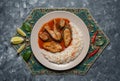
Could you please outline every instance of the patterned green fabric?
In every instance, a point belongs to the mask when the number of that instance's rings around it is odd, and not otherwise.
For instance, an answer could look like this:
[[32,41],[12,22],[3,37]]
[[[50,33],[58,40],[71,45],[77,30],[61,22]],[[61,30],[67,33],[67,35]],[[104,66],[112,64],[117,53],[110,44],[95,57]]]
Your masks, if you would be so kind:
[[[33,9],[31,13],[28,16],[21,27],[21,28],[27,35],[26,40],[23,42],[26,44],[26,48],[19,54],[23,57],[23,59],[28,67],[34,75],[35,74],[77,74],[84,75],[89,69],[93,64],[95,61],[99,56],[103,50],[109,43],[109,39],[107,37],[99,27],[95,20],[93,18],[90,13],[87,9]],[[75,14],[82,19],[88,28],[91,39],[92,40],[93,36],[97,30],[98,32],[98,33],[96,37],[95,43],[93,45],[91,42],[90,47],[88,53],[85,59],[78,65],[76,67],[66,71],[60,72],[54,71],[47,68],[41,65],[36,59],[32,53],[31,46],[30,47],[30,42],[29,38],[30,38],[31,31],[38,19],[47,13],[53,11],[57,11],[55,10],[59,11],[57,10],[67,11],[71,12]],[[100,48],[98,52],[94,55],[90,57],[90,53],[96,49],[97,48],[99,47]],[[19,48],[21,44],[17,45],[13,45],[15,49],[18,49]],[[21,36],[18,34],[14,35],[17,36]]]

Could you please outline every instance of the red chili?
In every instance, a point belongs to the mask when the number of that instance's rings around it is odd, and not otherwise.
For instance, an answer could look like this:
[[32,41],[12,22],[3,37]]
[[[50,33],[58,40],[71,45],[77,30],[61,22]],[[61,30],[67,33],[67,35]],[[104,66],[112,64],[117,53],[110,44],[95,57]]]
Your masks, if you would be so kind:
[[99,51],[100,47],[99,47],[90,53],[89,54],[88,58],[92,57],[93,56]]
[[93,36],[91,40],[92,44],[94,44],[96,39],[96,37],[98,33],[98,31],[96,31]]

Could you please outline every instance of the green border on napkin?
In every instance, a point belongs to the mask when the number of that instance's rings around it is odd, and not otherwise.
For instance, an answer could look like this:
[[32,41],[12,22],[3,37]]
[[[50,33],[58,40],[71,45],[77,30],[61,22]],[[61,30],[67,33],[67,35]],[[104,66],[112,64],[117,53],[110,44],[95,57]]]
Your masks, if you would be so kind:
[[[43,9],[35,8],[37,9],[33,9],[32,11],[25,20],[22,25],[21,28],[27,35],[24,42],[22,42],[26,44],[26,45],[25,49],[19,54],[23,57],[23,59],[30,70],[31,70],[32,74],[75,74],[84,75],[89,69],[93,64],[95,61],[100,55],[103,50],[109,43],[110,42],[108,38],[100,28],[99,26],[91,15],[89,11],[86,9]],[[54,71],[47,68],[43,66],[37,61],[32,52],[30,45],[30,37],[31,31],[38,19],[44,15],[49,12],[51,12],[52,11],[68,11],[75,14],[82,19],[88,28],[91,40],[92,40],[93,36],[94,35],[96,31],[98,31],[98,35],[97,33],[95,44],[92,44],[91,42],[90,47],[88,53],[85,59],[78,65],[76,67],[66,71],[60,72]],[[91,52],[92,52],[98,47],[100,47],[99,51],[94,55],[90,57],[89,57]],[[16,50],[22,45],[20,44],[16,45],[13,45]],[[22,36],[17,33],[15,36]],[[27,57],[27,61],[26,59]],[[31,54],[28,54],[29,53]]]

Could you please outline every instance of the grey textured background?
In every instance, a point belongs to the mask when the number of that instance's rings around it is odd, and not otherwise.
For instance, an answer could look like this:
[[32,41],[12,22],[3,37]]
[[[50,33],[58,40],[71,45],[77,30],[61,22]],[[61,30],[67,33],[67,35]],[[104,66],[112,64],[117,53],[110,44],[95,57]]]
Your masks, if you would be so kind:
[[[67,0],[69,1],[65,0],[0,0],[0,81],[119,81],[120,79],[120,32],[120,0]],[[17,56],[16,52],[12,47],[10,44],[10,38],[15,34],[17,26],[18,27],[20,27],[25,18],[26,18],[32,9],[36,7],[41,8],[47,7],[46,8],[64,7],[69,8],[88,8],[92,14],[93,16],[101,27],[102,29],[107,35],[110,38],[111,44],[107,47],[99,58],[91,68],[88,73],[84,76],[74,75],[42,75],[32,76],[30,72],[27,68],[21,57]]]

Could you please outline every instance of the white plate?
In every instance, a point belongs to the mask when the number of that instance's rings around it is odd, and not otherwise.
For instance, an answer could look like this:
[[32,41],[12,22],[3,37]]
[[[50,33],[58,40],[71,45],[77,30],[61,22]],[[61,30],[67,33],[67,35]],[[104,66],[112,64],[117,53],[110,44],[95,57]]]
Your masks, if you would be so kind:
[[[79,17],[72,13],[65,11],[55,11],[51,12],[45,15],[38,20],[34,26],[32,31],[31,34],[31,47],[34,54],[34,55],[39,62],[46,67],[54,70],[66,70],[74,67],[80,63],[84,59],[87,54],[89,47],[90,39],[88,30],[85,24],[84,23]],[[60,65],[53,63],[49,62],[48,60],[44,58],[44,57],[41,53],[38,43],[38,33],[40,29],[41,26],[45,23],[54,18],[61,18],[59,17],[64,18],[66,18],[70,20],[70,22],[74,23],[77,27],[78,25],[79,31],[82,31],[84,44],[81,54],[79,54],[79,56],[74,60],[66,64],[58,64]]]

